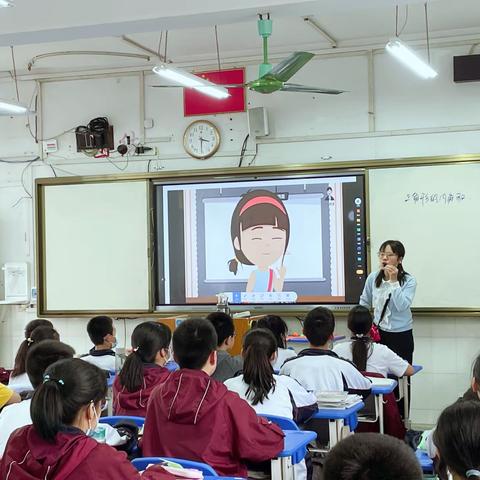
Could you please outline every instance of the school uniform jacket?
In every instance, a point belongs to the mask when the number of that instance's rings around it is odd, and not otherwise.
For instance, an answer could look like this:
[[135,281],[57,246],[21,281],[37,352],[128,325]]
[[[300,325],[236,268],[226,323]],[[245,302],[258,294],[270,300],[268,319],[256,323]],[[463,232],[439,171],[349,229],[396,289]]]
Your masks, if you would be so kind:
[[114,415],[119,415],[138,416],[145,417],[146,415],[148,401],[154,388],[164,381],[169,376],[170,371],[163,367],[153,364],[144,364],[144,373],[143,384],[141,388],[133,392],[129,392],[126,387],[121,384],[120,375],[116,376],[113,386],[113,409]]
[[286,361],[280,371],[280,375],[288,375],[296,380],[308,391],[314,392],[321,391],[346,391],[367,397],[371,390],[371,383],[356,367],[353,363],[339,357],[333,351],[312,348],[301,350],[297,356]]
[[53,443],[47,442],[39,436],[32,424],[16,430],[10,437],[4,454],[0,462],[0,479],[5,480],[85,480],[89,479],[102,480],[162,480],[168,478],[153,470],[141,476],[128,460],[124,452],[120,452],[85,435],[84,431],[74,428],[68,428],[58,433]]
[[80,357],[81,359],[98,367],[104,370],[110,371],[114,371],[116,367],[116,362],[115,353],[112,349],[104,350],[96,350],[94,346],[88,353]]
[[148,405],[142,445],[143,456],[161,456],[182,458],[207,463],[221,476],[230,476],[247,477],[246,461],[257,463],[274,458],[283,448],[283,433],[279,427],[256,415],[255,411],[235,393],[230,391],[221,383],[215,380],[202,371],[186,369],[180,369],[169,376],[152,394]]

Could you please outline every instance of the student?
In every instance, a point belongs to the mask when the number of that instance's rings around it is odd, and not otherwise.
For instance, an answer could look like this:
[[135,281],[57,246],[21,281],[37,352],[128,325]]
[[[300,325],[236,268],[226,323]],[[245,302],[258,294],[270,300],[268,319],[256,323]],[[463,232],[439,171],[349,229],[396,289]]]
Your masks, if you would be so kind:
[[37,327],[46,326],[53,327],[52,323],[48,320],[44,319],[36,319],[31,321],[26,325],[24,333],[25,338],[20,345],[15,358],[14,367],[10,376],[9,383],[10,388],[15,388],[18,392],[32,390],[31,384],[26,373],[25,362],[29,345],[31,342],[31,334]]
[[[29,348],[26,360],[26,370],[31,383],[35,389],[42,383],[45,370],[52,364],[61,359],[73,358],[75,352],[70,346],[56,340],[45,340],[36,344]],[[11,433],[16,429],[32,423],[30,413],[31,397],[17,404],[5,408],[0,414],[0,457],[2,456],[8,439]]]
[[256,328],[245,334],[242,353],[244,361],[243,374],[227,380],[225,384],[228,389],[237,393],[253,407],[257,413],[276,415],[292,419],[300,423],[309,418],[317,409],[317,401],[315,395],[305,390],[298,382],[287,376],[274,374],[272,364],[276,360],[277,342],[271,331],[261,328]]
[[325,307],[317,307],[309,312],[305,319],[303,332],[309,342],[309,348],[302,350],[297,356],[286,361],[281,369],[280,374],[289,375],[304,386],[306,390],[314,392],[321,391],[340,391],[345,390],[351,393],[356,393],[365,397],[370,393],[371,383],[353,364],[342,358],[330,350],[335,324],[334,314]]
[[385,345],[373,342],[369,334],[372,326],[373,319],[369,310],[362,306],[356,306],[351,309],[348,316],[348,327],[352,334],[351,340],[334,346],[333,350],[338,356],[352,361],[360,371],[378,373],[385,377],[392,375],[398,377],[414,375],[414,368]]
[[[473,365],[472,374],[471,385],[463,395],[456,402],[469,401],[480,402],[480,355],[478,355],[475,360]],[[434,437],[435,427],[434,429],[423,432],[423,447],[427,452],[430,458],[438,460],[438,450],[434,442]],[[440,461],[439,469],[444,468],[443,461]]]
[[141,476],[127,459],[124,452],[119,452],[107,445],[98,442],[88,436],[96,427],[107,389],[105,374],[102,370],[91,364],[80,359],[67,359],[56,362],[47,369],[42,382],[35,392],[31,404],[31,413],[33,424],[18,429],[11,435],[0,463],[0,477],[4,480],[74,480],[97,479],[136,480],[142,478],[163,478],[155,476],[155,468]]
[[296,356],[295,351],[287,348],[286,339],[288,332],[288,328],[286,322],[280,317],[276,315],[267,315],[259,319],[256,323],[256,327],[261,328],[265,328],[271,331],[276,338],[277,346],[277,357],[273,365],[273,369],[278,372],[286,360]]
[[411,308],[416,289],[416,279],[403,269],[403,260],[405,256],[405,247],[399,240],[386,240],[380,247],[378,254],[380,264],[379,269],[368,276],[359,302],[362,306],[374,309],[374,321],[379,330],[381,343],[387,346],[401,357],[411,364],[413,360],[414,343],[412,327],[413,323]]
[[[59,341],[60,337],[58,333],[54,328],[50,326],[45,325],[43,326],[39,326],[33,330],[30,336],[27,341],[28,342],[27,353],[28,358],[28,353],[33,346],[38,344],[43,341],[50,340]],[[26,378],[20,382],[20,377],[16,377],[12,385],[9,383],[13,389],[19,392],[26,392],[31,391],[35,388],[33,387],[27,374],[25,372]]]
[[212,376],[216,380],[222,382],[234,376],[242,370],[242,359],[238,357],[233,357],[227,352],[234,346],[235,340],[235,331],[233,319],[227,314],[223,312],[212,312],[206,317],[212,324],[215,329],[218,338],[217,351],[217,366],[215,371]]
[[17,403],[21,401],[21,399],[19,395],[11,389],[0,383],[0,410],[9,405]]
[[480,480],[480,404],[476,401],[460,401],[448,407],[441,413],[434,434],[434,441],[437,447],[440,459],[446,466],[452,480]]
[[327,455],[323,471],[323,480],[421,480],[423,476],[420,465],[413,451],[401,440],[385,435],[374,433],[360,433],[348,437],[337,444]]
[[[277,347],[277,341],[271,331],[263,328],[255,328],[247,333],[244,338],[242,354],[244,361],[243,374],[230,379],[225,382],[226,387],[237,394],[251,405],[258,414],[274,415],[292,419],[301,424],[306,420],[318,409],[315,394],[306,391],[296,380],[284,375],[275,375],[272,366],[276,359]],[[295,466],[295,478],[298,480],[307,478],[307,470],[304,460]]]
[[115,330],[112,318],[105,316],[98,316],[91,319],[87,325],[87,331],[90,339],[95,346],[89,351],[89,353],[81,357],[81,359],[95,365],[104,370],[111,371],[115,371],[115,352],[114,350],[117,344],[115,336]]
[[113,394],[114,400],[113,409],[115,415],[129,415],[145,417],[147,404],[153,389],[167,378],[170,372],[165,367],[169,354],[169,346],[171,339],[171,331],[166,325],[151,321],[147,321],[138,325],[133,331],[131,339],[133,351],[127,358],[113,385]]
[[247,470],[245,465],[247,461],[258,463],[275,457],[283,448],[283,433],[277,426],[256,415],[255,411],[235,393],[231,392],[221,383],[211,378],[216,366],[216,356],[217,336],[211,323],[204,319],[190,319],[182,322],[173,334],[174,359],[180,364],[180,370],[172,373],[165,382],[155,389],[148,405],[142,446],[143,456],[160,456],[175,457],[204,462],[213,467],[220,476],[237,476],[246,478]]

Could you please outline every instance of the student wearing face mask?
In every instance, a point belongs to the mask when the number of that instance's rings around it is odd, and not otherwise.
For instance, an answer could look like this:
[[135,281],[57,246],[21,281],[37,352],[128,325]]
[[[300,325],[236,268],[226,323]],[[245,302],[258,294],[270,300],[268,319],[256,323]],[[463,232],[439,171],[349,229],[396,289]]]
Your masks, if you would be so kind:
[[378,254],[380,264],[378,270],[371,273],[367,278],[364,289],[360,298],[360,305],[369,308],[373,308],[374,314],[374,322],[377,326],[380,334],[380,343],[385,345],[411,365],[413,360],[414,343],[412,330],[413,322],[411,307],[416,291],[416,279],[403,269],[403,260],[405,256],[405,249],[402,243],[396,240],[387,240],[381,245]]
[[141,476],[127,459],[126,455],[105,444],[99,443],[90,436],[96,428],[107,390],[105,375],[101,369],[79,359],[66,359],[57,362],[47,368],[42,383],[35,391],[31,404],[32,424],[18,429],[11,435],[0,463],[0,477],[4,480],[68,480],[103,479],[128,480],[164,478],[161,473],[156,473],[154,468]]
[[104,370],[111,371],[115,371],[115,349],[117,345],[117,341],[115,335],[115,329],[112,318],[105,316],[98,316],[91,319],[87,325],[87,333],[94,346],[89,352],[88,354],[81,356],[81,359],[95,365]]
[[166,325],[151,321],[140,323],[134,330],[131,338],[132,352],[127,358],[120,372],[115,379],[113,387],[113,395],[114,399],[113,408],[115,415],[129,415],[145,417],[149,398],[154,388],[165,380],[171,372],[165,367],[169,356],[169,347],[172,335],[170,330]]

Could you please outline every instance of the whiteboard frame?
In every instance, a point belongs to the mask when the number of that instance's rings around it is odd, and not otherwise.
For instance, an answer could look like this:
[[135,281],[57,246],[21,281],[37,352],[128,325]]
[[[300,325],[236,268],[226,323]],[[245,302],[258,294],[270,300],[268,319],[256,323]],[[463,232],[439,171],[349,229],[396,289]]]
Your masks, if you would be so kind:
[[[124,317],[152,312],[154,308],[153,293],[153,253],[152,248],[154,236],[153,225],[153,194],[152,183],[146,179],[138,178],[132,179],[119,176],[106,176],[101,180],[97,178],[94,180],[90,177],[74,177],[78,180],[74,182],[44,182],[45,179],[37,179],[35,193],[35,236],[36,276],[38,289],[37,310],[39,316],[89,316],[103,314]],[[148,309],[99,310],[95,309],[85,310],[49,310],[48,305],[46,271],[46,260],[45,209],[45,192],[47,187],[53,185],[75,185],[116,182],[117,181],[145,181],[147,196],[146,201],[147,209],[146,213],[148,245],[147,258],[149,265],[147,283],[148,281]]]
[[[261,178],[262,176],[301,175],[319,173],[353,174],[365,174],[365,191],[367,200],[366,217],[366,230],[367,246],[370,247],[370,207],[369,170],[375,169],[462,164],[467,163],[480,163],[480,153],[478,154],[400,158],[372,160],[341,161],[306,164],[270,165],[255,167],[216,169],[207,169],[158,172],[131,173],[127,174],[41,178],[35,180],[35,209],[36,269],[38,292],[39,292],[37,308],[38,316],[90,316],[102,313],[122,318],[134,315],[136,318],[149,317],[161,318],[176,313],[194,312],[197,316],[203,311],[198,308],[172,306],[171,311],[155,311],[153,291],[155,287],[153,283],[153,251],[154,245],[153,218],[153,182],[177,182],[181,179],[191,182],[198,180],[226,180],[240,177]],[[45,277],[43,196],[44,186],[123,181],[128,180],[150,180],[149,186],[148,211],[149,216],[151,269],[149,277],[149,311],[126,310],[122,311],[47,311],[47,300],[45,296]],[[480,317],[480,304],[478,307],[462,308],[427,308],[421,307],[413,308],[412,312],[427,316],[457,316]],[[305,309],[286,308],[279,305],[268,309],[269,313],[275,313],[292,316],[305,314]],[[350,309],[349,305],[333,306],[327,306],[341,316],[346,315]],[[372,267],[370,255],[367,255],[367,262],[369,273]],[[211,307],[205,307],[205,312],[211,312]]]

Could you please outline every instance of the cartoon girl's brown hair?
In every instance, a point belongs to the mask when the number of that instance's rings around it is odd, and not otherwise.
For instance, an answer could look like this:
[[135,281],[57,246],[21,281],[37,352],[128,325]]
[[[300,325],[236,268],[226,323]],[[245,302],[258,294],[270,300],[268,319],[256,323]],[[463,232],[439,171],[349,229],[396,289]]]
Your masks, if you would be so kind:
[[[274,193],[268,190],[253,190],[244,195],[237,205],[232,215],[231,224],[231,239],[235,254],[235,258],[228,261],[229,271],[236,275],[238,270],[238,262],[247,265],[254,265],[244,254],[241,249],[241,230],[245,230],[251,227],[259,225],[274,225],[286,232],[286,238],[284,256],[288,245],[290,230],[290,224],[288,214],[284,204],[280,198]],[[240,249],[236,249],[234,241],[237,237]]]

